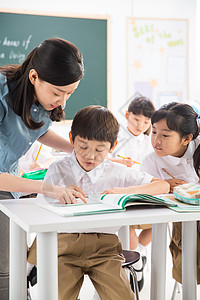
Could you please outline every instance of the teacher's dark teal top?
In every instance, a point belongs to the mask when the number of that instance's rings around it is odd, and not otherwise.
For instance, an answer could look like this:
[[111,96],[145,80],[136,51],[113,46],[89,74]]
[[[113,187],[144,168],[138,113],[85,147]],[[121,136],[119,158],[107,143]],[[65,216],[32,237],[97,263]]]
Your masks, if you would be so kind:
[[[6,77],[0,73],[0,173],[9,173],[14,175],[18,175],[18,161],[20,157],[26,153],[36,139],[37,139],[41,136],[47,132],[52,122],[49,116],[49,112],[44,109],[40,104],[33,104],[31,108],[31,114],[33,118],[36,122],[44,121],[44,125],[40,128],[35,130],[28,129],[23,122],[20,116],[17,115],[7,103],[8,95],[9,91]],[[16,198],[20,197],[18,193],[11,193]]]

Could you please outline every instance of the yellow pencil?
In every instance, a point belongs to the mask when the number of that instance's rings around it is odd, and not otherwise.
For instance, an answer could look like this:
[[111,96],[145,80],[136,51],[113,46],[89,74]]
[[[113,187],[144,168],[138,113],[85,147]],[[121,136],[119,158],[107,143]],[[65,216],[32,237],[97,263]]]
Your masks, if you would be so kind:
[[163,168],[161,169],[167,174],[174,179],[177,179],[175,177]]
[[37,160],[42,147],[42,144],[41,144],[37,154],[34,162],[38,161]]
[[[116,155],[119,157],[125,159],[130,159],[130,157],[124,157],[120,155]],[[134,163],[139,164],[141,164],[139,162],[135,161],[134,162]]]

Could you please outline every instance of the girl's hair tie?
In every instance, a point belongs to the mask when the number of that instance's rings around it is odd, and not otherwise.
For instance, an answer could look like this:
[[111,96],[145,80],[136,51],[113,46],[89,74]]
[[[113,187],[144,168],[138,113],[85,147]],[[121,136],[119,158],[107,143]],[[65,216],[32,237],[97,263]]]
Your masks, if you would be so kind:
[[196,120],[200,119],[200,114],[197,114]]

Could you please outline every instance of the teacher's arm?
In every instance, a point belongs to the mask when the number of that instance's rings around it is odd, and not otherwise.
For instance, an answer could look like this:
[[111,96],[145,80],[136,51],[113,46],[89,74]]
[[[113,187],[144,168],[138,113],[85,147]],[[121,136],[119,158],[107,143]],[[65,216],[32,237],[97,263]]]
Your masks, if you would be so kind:
[[45,134],[38,138],[38,140],[39,142],[55,149],[60,150],[65,152],[70,153],[73,151],[73,147],[69,141],[66,140],[68,139],[61,137],[63,136],[58,135],[54,130],[50,129],[45,133]]
[[75,186],[70,186],[66,187],[55,185],[50,184],[42,181],[23,178],[6,173],[1,173],[0,176],[0,191],[14,192],[35,193],[40,193],[45,195],[45,196],[57,199],[63,204],[67,203],[68,204],[77,202],[76,198],[78,198],[82,199],[82,201],[86,203],[85,195],[81,189]]

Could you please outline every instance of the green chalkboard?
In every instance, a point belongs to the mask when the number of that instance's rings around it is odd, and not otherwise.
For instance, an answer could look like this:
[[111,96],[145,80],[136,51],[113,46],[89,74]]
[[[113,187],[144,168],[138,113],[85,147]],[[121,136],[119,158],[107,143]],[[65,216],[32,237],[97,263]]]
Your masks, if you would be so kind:
[[79,109],[92,104],[107,107],[107,33],[108,19],[83,18],[79,18],[63,16],[56,16],[29,14],[13,13],[0,12],[0,65],[15,64],[21,64],[27,55],[38,45],[45,39],[53,37],[60,37],[68,40],[75,44],[80,50],[84,57],[85,75],[81,81],[78,88],[68,101],[65,111],[67,120],[71,120]]

